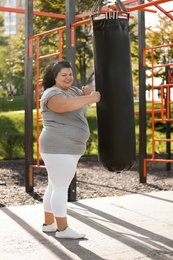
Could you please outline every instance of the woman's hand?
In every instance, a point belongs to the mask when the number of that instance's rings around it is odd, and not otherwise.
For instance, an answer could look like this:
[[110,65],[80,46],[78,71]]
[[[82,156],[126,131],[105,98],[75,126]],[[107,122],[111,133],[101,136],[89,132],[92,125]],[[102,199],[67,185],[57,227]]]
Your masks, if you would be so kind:
[[86,95],[90,95],[91,94],[91,90],[89,86],[83,86],[82,89],[83,94]]
[[100,101],[101,97],[101,96],[100,92],[96,91],[95,91],[91,92],[90,96],[91,95],[93,99],[93,104],[95,102],[96,103]]
[[89,105],[89,106],[93,104],[94,103],[96,103],[100,101],[101,96],[99,92],[97,91],[91,91],[91,88],[88,86],[83,86],[82,89],[83,94],[86,95],[90,95],[91,96],[93,100],[92,103],[87,104]]

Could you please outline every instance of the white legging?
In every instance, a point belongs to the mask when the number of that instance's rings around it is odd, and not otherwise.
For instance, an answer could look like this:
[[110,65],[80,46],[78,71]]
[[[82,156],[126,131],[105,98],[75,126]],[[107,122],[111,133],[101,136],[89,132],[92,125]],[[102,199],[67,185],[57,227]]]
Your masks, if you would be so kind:
[[68,188],[75,174],[77,166],[78,161],[81,156],[81,155],[58,154],[51,154],[41,153],[41,156],[45,164],[47,170],[48,176],[48,185],[43,198],[43,203],[44,211],[46,212],[53,213],[55,217],[66,217],[67,213]]

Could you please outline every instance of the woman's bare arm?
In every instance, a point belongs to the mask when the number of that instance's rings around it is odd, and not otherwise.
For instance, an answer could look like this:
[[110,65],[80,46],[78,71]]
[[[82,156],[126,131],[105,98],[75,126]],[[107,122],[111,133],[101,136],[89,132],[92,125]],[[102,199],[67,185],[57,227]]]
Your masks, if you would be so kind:
[[56,95],[49,99],[47,103],[47,107],[52,111],[60,113],[73,111],[81,108],[86,105],[88,105],[92,103],[99,102],[100,100],[100,93],[98,92],[91,92],[91,94],[89,95],[79,96],[77,97],[67,98],[65,95],[61,94]]

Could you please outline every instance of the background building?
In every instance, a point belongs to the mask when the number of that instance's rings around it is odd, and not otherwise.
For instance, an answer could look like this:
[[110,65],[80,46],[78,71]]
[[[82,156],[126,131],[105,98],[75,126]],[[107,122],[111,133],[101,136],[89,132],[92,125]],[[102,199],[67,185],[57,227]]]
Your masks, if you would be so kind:
[[[13,35],[17,34],[17,33],[19,29],[21,24],[24,24],[24,20],[25,20],[24,14],[15,13],[9,12],[3,12],[4,18],[4,24],[5,34],[13,34]],[[8,7],[13,8],[25,9],[25,0],[0,0],[0,6]]]

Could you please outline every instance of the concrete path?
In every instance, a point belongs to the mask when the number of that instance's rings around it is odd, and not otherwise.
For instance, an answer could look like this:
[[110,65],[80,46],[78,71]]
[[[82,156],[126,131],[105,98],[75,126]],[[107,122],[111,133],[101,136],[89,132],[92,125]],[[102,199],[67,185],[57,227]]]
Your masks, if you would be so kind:
[[68,203],[68,207],[69,225],[74,229],[80,232],[85,232],[87,235],[85,239],[78,240],[56,239],[53,233],[46,234],[41,232],[41,228],[43,220],[43,211],[42,204],[25,206],[17,206],[0,209],[0,259],[3,260],[59,260],[104,260],[140,260],[142,259],[169,260],[173,259],[173,191],[166,191],[162,192],[155,192],[138,195],[129,195],[118,197],[107,197],[103,198],[82,200],[72,203]]

